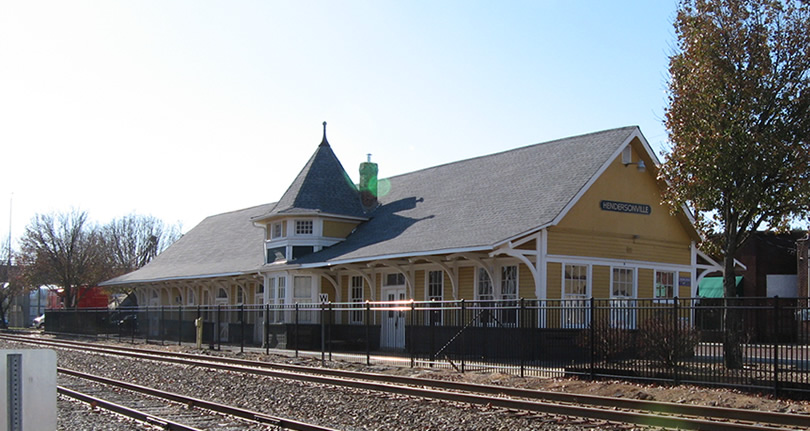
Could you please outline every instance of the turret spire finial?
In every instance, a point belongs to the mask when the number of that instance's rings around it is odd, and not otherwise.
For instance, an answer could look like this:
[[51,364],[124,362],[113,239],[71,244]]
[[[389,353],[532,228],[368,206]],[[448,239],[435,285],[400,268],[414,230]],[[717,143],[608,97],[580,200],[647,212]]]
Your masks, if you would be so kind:
[[327,123],[325,120],[323,123],[323,138],[321,143],[320,146],[329,146],[329,144],[326,137],[326,127]]

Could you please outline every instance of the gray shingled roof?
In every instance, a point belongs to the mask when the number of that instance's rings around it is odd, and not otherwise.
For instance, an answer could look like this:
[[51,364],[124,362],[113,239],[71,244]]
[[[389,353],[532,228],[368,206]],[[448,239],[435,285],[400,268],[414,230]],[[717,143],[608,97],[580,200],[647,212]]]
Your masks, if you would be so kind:
[[344,169],[327,142],[325,132],[323,141],[273,209],[259,218],[288,213],[324,213],[342,215],[354,217],[364,217],[365,215],[358,190]]
[[[380,206],[344,241],[322,251],[305,256],[291,263],[316,265],[378,258],[388,256],[425,254],[464,249],[489,249],[501,242],[551,223],[578,194],[638,128],[626,127],[543,143],[504,152],[443,165],[389,178],[390,191],[379,198]],[[104,283],[121,284],[180,278],[194,278],[254,272],[262,268],[264,256],[264,230],[253,225],[252,220],[269,215],[293,211],[297,213],[310,211],[349,215],[363,215],[356,187],[329,180],[347,175],[327,144],[320,146],[278,204],[267,204],[209,217],[143,268]],[[350,203],[343,207],[337,196]],[[318,196],[325,200],[326,204],[316,202]]]
[[102,285],[110,285],[173,279],[209,277],[221,275],[250,273],[259,270],[264,262],[264,229],[255,226],[252,221],[253,217],[264,214],[276,204],[272,203],[207,217],[147,265],[135,271],[107,281]]
[[637,131],[637,127],[626,127],[543,143],[495,154],[434,167],[390,178],[390,192],[379,199],[381,204],[368,221],[361,224],[347,240],[322,251],[297,259],[294,263],[305,264],[373,259],[377,257],[461,249],[490,248],[498,243],[552,222],[628,138]]

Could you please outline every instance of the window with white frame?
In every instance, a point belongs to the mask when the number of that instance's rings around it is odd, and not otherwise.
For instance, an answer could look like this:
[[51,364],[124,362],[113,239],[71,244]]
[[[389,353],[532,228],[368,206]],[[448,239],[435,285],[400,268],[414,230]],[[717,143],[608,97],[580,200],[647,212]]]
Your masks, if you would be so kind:
[[217,292],[216,300],[216,304],[220,305],[227,304],[229,299],[227,291],[223,288],[219,288]]
[[362,305],[364,299],[363,296],[363,286],[364,282],[362,276],[351,276],[350,296],[350,300],[353,304],[353,308],[359,308],[352,311],[350,315],[350,323],[357,324],[363,324],[363,310],[359,309]]
[[612,279],[612,285],[611,296],[615,298],[630,298],[634,297],[634,274],[635,272],[633,268],[613,268]]
[[304,302],[312,302],[312,276],[295,276],[293,286],[293,295],[295,303]]
[[564,273],[564,299],[583,299],[587,298],[588,288],[588,265],[565,264]]
[[286,302],[286,277],[279,277],[277,280],[277,292],[276,303],[283,306]]
[[588,289],[588,275],[589,269],[588,265],[576,264],[563,264],[563,283],[561,307],[562,326],[570,328],[581,328],[587,326],[589,322],[589,309],[587,301]]
[[477,273],[477,283],[476,296],[478,300],[484,301],[493,300],[494,298],[494,294],[492,282],[490,278],[489,273],[485,268],[479,267]]
[[271,238],[273,239],[280,238],[284,237],[283,224],[282,222],[276,222],[278,223],[273,223],[271,229]]
[[193,290],[191,289],[188,290],[187,300],[187,304],[190,305],[195,305],[195,294]]
[[503,266],[501,273],[501,298],[509,300],[518,298],[518,266]]
[[634,299],[635,295],[635,268],[615,267],[612,268],[611,285],[611,304],[610,317],[611,327],[631,329],[635,327],[635,303]]
[[478,306],[480,309],[476,314],[478,322],[482,325],[489,325],[493,323],[493,310],[488,309],[493,307],[493,303],[484,301],[491,301],[495,299],[493,284],[488,271],[482,267],[477,267],[476,286],[476,299],[483,301]]
[[[313,281],[311,276],[293,276],[293,303],[311,303],[314,301],[313,296]],[[301,322],[311,322],[314,316],[312,311],[299,311],[299,318]]]
[[295,220],[295,235],[313,235],[313,220]]
[[431,300],[440,301],[443,299],[443,287],[444,275],[443,271],[428,271],[427,290],[427,300]]
[[501,269],[501,287],[500,298],[505,301],[501,304],[503,308],[500,317],[501,324],[515,324],[517,321],[517,304],[516,300],[518,297],[518,266],[503,266]]
[[236,304],[244,304],[245,300],[245,295],[244,288],[241,286],[237,286],[236,291]]
[[655,271],[654,298],[659,299],[672,299],[675,295],[675,283],[676,277],[674,271]]

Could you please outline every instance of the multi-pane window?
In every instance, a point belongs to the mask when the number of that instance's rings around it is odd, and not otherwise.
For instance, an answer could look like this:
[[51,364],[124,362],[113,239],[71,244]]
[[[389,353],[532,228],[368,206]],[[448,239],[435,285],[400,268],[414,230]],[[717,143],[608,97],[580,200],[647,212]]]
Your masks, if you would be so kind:
[[634,269],[630,268],[613,268],[612,297],[624,298],[634,297]]
[[635,327],[635,302],[633,299],[635,295],[635,269],[631,268],[613,268],[612,273],[612,279],[611,294],[612,298],[611,305],[610,319],[612,327],[631,329]]
[[488,272],[486,269],[479,267],[477,273],[477,299],[484,301],[487,300],[493,300],[494,298],[493,286]]
[[503,306],[506,307],[502,311],[500,320],[502,324],[513,324],[517,322],[517,304],[516,300],[518,296],[518,270],[517,266],[505,266],[501,268],[501,289],[500,296],[504,301]]
[[675,288],[675,272],[671,271],[655,271],[654,298],[662,298],[669,299],[674,298]]
[[[313,300],[313,280],[311,276],[295,276],[293,279],[293,303],[311,303]],[[314,315],[312,311],[299,312],[299,319],[303,322],[309,322],[313,321]]]
[[516,299],[518,295],[518,270],[517,266],[503,266],[501,273],[501,299]]
[[587,297],[587,265],[565,264],[564,273],[564,294],[565,298],[581,298],[583,299]]
[[295,225],[295,235],[309,235],[313,234],[313,220],[296,220]]
[[276,239],[274,238],[279,238],[284,236],[283,228],[283,224],[280,222],[278,223],[274,223],[272,226],[272,231],[271,238]]
[[588,288],[588,266],[576,264],[564,264],[563,285],[563,297],[561,302],[562,310],[561,318],[563,327],[576,328],[586,327],[589,322],[589,310],[587,302]]
[[353,304],[353,307],[359,308],[351,312],[351,323],[359,324],[363,323],[363,310],[359,309],[363,301],[363,278],[359,276],[351,276],[350,296],[350,300]]
[[193,290],[189,289],[188,291],[187,300],[188,305],[195,305],[195,294]]
[[277,280],[277,290],[276,303],[280,305],[284,304],[286,300],[286,277],[279,277]]
[[427,300],[432,300],[441,301],[443,298],[443,271],[428,271],[428,281],[427,285],[428,289],[427,295],[428,294]]
[[242,304],[246,301],[244,301],[245,295],[243,287],[239,286],[237,286],[236,300],[236,304]]

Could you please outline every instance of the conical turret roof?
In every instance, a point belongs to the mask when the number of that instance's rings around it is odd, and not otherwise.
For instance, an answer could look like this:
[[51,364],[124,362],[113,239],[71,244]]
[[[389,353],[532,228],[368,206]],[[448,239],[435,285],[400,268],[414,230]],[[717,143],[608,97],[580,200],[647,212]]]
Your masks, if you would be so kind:
[[365,217],[359,193],[355,185],[351,180],[332,150],[326,138],[325,121],[324,124],[324,136],[319,146],[285,193],[272,210],[262,218],[285,214],[323,213],[356,217]]

